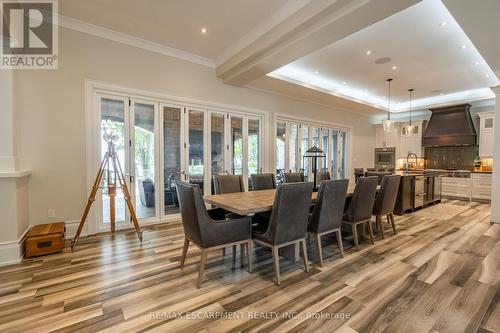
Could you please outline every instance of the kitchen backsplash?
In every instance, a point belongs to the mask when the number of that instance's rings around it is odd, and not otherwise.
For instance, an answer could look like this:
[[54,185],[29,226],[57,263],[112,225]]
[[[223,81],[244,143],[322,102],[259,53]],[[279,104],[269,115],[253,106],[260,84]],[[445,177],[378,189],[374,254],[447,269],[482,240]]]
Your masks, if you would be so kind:
[[474,160],[479,154],[479,146],[451,146],[449,147],[426,147],[425,154],[427,164],[426,168],[431,169],[450,169],[469,170],[473,170],[474,166]]

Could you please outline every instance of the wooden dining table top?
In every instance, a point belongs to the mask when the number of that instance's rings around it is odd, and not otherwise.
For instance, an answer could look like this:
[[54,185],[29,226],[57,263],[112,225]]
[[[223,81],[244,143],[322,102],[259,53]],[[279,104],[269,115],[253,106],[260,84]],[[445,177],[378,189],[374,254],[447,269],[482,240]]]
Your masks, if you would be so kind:
[[[276,189],[270,189],[268,190],[253,191],[243,192],[239,192],[204,196],[204,201],[209,204],[222,208],[228,211],[242,216],[260,212],[263,212],[272,210],[276,191]],[[349,184],[347,193],[347,197],[351,197],[354,191],[355,184]],[[311,202],[315,201],[317,197],[317,192],[313,192],[311,196]]]

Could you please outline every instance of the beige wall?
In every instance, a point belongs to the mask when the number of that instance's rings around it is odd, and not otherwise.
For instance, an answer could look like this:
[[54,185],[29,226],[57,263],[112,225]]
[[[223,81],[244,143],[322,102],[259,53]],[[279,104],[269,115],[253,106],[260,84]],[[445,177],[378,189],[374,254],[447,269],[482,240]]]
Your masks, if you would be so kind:
[[[270,123],[274,120],[274,113],[287,114],[294,116],[345,125],[353,127],[353,166],[366,167],[373,165],[374,130],[369,117],[333,108],[329,108],[251,89],[225,85],[216,78],[214,69],[154,53],[70,30],[61,28],[59,44],[59,70],[42,70],[18,71],[14,78],[14,96],[16,116],[16,149],[18,153],[20,168],[33,170],[30,185],[30,224],[37,224],[46,221],[48,208],[56,208],[56,215],[70,221],[79,219],[86,201],[86,190],[84,111],[84,86],[87,79],[148,91],[183,97],[190,97],[206,101],[259,109],[270,113]],[[268,138],[271,134],[272,126],[268,126]],[[269,161],[273,161],[273,156],[269,156]]]

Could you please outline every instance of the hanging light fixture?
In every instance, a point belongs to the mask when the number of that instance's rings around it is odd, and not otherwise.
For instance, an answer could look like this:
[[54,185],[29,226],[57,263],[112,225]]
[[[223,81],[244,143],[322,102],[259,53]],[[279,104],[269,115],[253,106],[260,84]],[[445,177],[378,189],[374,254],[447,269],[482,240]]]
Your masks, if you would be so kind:
[[405,133],[403,133],[407,136],[411,136],[413,134],[414,130],[414,125],[412,125],[412,94],[414,90],[415,89],[409,89],[409,113],[410,111],[409,120],[409,124],[405,126]]
[[392,79],[388,79],[386,80],[388,83],[388,105],[387,109],[388,115],[387,119],[383,121],[383,130],[386,132],[391,132],[393,129],[394,131],[394,122],[395,121],[391,120],[390,103],[391,94],[390,96],[391,89],[390,88]]

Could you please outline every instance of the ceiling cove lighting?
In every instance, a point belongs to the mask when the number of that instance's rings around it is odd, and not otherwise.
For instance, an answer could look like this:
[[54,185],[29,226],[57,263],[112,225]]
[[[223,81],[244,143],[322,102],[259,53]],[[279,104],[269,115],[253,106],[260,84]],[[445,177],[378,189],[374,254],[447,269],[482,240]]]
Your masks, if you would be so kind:
[[407,136],[411,136],[413,134],[414,130],[414,125],[412,125],[412,96],[414,89],[410,89],[408,90],[409,94],[409,124],[405,126],[405,130],[403,134]]
[[391,84],[392,79],[388,79],[386,80],[388,83],[388,98],[387,115],[387,119],[383,121],[383,128],[384,132],[392,132],[394,129],[394,121],[392,120],[391,119],[390,104]]

